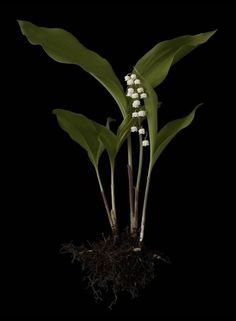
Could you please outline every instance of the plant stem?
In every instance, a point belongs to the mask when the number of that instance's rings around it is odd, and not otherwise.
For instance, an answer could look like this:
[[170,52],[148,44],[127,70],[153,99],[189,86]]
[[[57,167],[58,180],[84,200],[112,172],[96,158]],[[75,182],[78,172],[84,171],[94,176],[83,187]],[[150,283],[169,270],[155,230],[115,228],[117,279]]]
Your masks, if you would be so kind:
[[131,168],[130,165],[127,165],[128,171],[129,189],[129,194],[130,212],[130,229],[131,237],[134,238],[135,238],[134,217],[134,194],[133,177],[133,173]]
[[149,169],[146,181],[146,185],[144,199],[142,214],[141,229],[140,231],[140,235],[139,242],[141,248],[143,241],[144,237],[144,233],[145,227],[146,217],[147,203],[149,191],[150,182],[151,172],[150,167]]
[[117,228],[118,230],[117,223],[116,207],[115,196],[115,187],[114,176],[115,164],[111,162],[110,167],[111,165],[111,194],[112,208],[110,212],[113,225],[114,228],[113,233],[117,235],[118,233]]
[[139,164],[138,169],[137,180],[135,190],[135,194],[134,211],[134,226],[136,234],[137,237],[138,219],[138,209],[139,195],[139,191],[141,178],[143,159],[143,150],[142,141],[142,137],[143,136],[139,135]]
[[132,237],[135,238],[136,236],[134,220],[135,220],[134,217],[134,195],[133,176],[133,170],[132,151],[132,145],[131,136],[128,136],[127,141],[128,162],[127,169],[128,167],[128,171],[129,189],[129,196],[130,214],[130,232]]
[[103,187],[101,179],[98,168],[95,168],[96,173],[100,189],[101,194],[103,199],[104,204],[107,214],[110,225],[113,232],[114,234],[114,226],[111,215],[109,207],[105,193]]

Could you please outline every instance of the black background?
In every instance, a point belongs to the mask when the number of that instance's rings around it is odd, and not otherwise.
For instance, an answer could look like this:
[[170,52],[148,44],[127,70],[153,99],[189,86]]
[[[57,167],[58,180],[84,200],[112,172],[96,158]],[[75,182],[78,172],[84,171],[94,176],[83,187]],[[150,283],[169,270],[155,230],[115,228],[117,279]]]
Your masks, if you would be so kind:
[[[226,103],[231,91],[228,79],[232,70],[232,46],[233,6],[226,3],[147,2],[113,2],[109,4],[77,1],[71,2],[45,4],[40,2],[11,4],[2,8],[2,67],[4,84],[2,94],[2,181],[4,193],[2,193],[2,282],[3,314],[19,316],[141,315],[203,316],[208,315],[235,315],[234,277],[233,220],[234,212],[229,206],[231,197],[229,185],[232,179],[229,150],[233,132],[229,124],[233,118],[232,103]],[[158,249],[170,256],[172,264],[168,266],[161,266],[155,281],[145,289],[137,300],[131,302],[125,295],[121,297],[116,307],[110,312],[106,307],[106,302],[95,305],[91,293],[85,289],[78,264],[70,265],[69,257],[58,255],[61,244],[73,240],[78,244],[85,240],[96,240],[109,231],[93,168],[89,162],[86,155],[59,127],[51,112],[55,108],[63,108],[81,113],[104,124],[107,116],[121,120],[120,113],[113,100],[100,84],[78,67],[59,64],[49,58],[39,47],[30,45],[20,31],[15,19],[28,20],[42,26],[63,28],[74,34],[86,46],[108,59],[121,80],[143,54],[158,42],[181,35],[198,33],[218,29],[217,33],[211,39],[177,64],[157,91],[160,99],[163,103],[160,113],[160,127],[169,120],[183,116],[201,101],[205,104],[198,112],[192,125],[179,134],[163,154],[153,172],[148,209],[148,219],[146,229],[146,243],[149,247]],[[116,175],[117,187],[117,204],[121,225],[125,226],[128,213],[125,147],[119,155]],[[103,155],[101,167],[104,182],[109,184],[108,160]]]

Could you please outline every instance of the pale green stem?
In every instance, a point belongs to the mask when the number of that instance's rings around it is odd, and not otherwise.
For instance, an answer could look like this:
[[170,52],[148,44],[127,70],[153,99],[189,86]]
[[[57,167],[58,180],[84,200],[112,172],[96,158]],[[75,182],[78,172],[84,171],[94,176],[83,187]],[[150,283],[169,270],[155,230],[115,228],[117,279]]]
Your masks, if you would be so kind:
[[117,220],[116,209],[115,192],[114,171],[115,173],[115,164],[111,162],[110,167],[111,165],[111,196],[112,208],[110,213],[111,213],[112,222],[115,229],[115,234],[117,234]]
[[114,234],[114,229],[115,227],[113,223],[109,207],[106,196],[104,190],[103,186],[99,172],[98,168],[95,168],[96,173],[99,185],[100,190],[103,200],[104,204],[107,214],[110,225],[113,232]]
[[133,167],[132,160],[132,146],[131,135],[129,135],[127,139],[128,153],[128,163],[132,171],[133,168],[131,167]]
[[133,170],[132,151],[132,145],[131,136],[128,136],[127,143],[128,161],[128,170],[129,188],[129,195],[130,213],[130,231],[132,236],[134,236],[135,232],[135,228],[134,223],[135,219],[134,210],[134,195],[133,176]]
[[142,214],[141,226],[139,242],[140,244],[140,246],[142,246],[144,237],[145,225],[146,221],[146,217],[147,205],[149,190],[151,174],[151,168],[149,165],[148,176],[147,174],[146,185],[144,197],[144,200]]
[[135,195],[134,212],[134,218],[135,232],[137,235],[138,221],[138,209],[139,195],[139,191],[141,178],[143,161],[143,150],[142,141],[142,137],[143,136],[139,135],[139,164],[138,169],[137,180],[135,190]]

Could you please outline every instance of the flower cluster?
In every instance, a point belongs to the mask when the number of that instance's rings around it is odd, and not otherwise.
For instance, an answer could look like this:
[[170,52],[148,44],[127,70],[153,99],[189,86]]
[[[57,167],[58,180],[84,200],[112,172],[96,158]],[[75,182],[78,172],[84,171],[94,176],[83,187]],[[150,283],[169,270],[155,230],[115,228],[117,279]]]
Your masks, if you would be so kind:
[[149,142],[146,137],[147,137],[147,134],[144,128],[140,126],[140,117],[144,117],[146,116],[146,112],[144,108],[144,105],[141,104],[142,100],[147,98],[147,94],[145,92],[143,87],[142,86],[140,79],[137,78],[136,74],[129,74],[125,76],[125,80],[127,84],[127,92],[126,96],[131,98],[132,100],[132,107],[136,109],[132,113],[132,117],[137,119],[137,124],[131,127],[131,132],[138,132],[139,135],[145,135],[146,133],[145,139],[143,139],[142,144],[144,146],[149,146]]

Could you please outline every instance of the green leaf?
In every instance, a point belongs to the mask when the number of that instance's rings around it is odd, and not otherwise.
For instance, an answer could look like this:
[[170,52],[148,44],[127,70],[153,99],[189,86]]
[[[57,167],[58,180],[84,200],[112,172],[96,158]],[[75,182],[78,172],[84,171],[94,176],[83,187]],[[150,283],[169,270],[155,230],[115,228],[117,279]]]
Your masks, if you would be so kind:
[[100,124],[94,121],[93,120],[93,125],[94,125],[96,129],[98,134],[97,139],[102,142],[108,154],[110,161],[110,162],[114,164],[115,158],[117,154],[118,150],[118,139],[116,135],[107,127]]
[[123,116],[125,116],[127,112],[127,100],[121,84],[108,61],[103,58],[96,53],[86,48],[71,34],[63,29],[55,28],[49,28],[39,27],[27,21],[18,21],[22,34],[26,36],[29,42],[34,45],[41,45],[45,52],[53,59],[58,62],[68,64],[74,64],[79,66],[96,78],[111,94],[117,103]]
[[93,121],[82,115],[71,112],[66,110],[60,109],[54,109],[53,112],[56,116],[59,124],[62,129],[67,132],[68,135],[83,148],[87,151],[89,157],[94,166],[97,167],[98,165],[99,159],[104,149],[104,145],[103,147],[98,140],[98,133],[96,128],[93,123]]
[[187,35],[164,41],[159,43],[155,46],[140,59],[135,66],[135,69],[137,69],[145,79],[154,88],[164,81],[167,75],[171,66],[173,65],[189,53],[200,45],[206,42],[217,30],[210,32],[202,33],[192,36]]
[[168,123],[158,132],[156,141],[156,145],[152,159],[151,168],[152,168],[159,157],[164,150],[167,146],[177,134],[179,131],[185,128],[190,125],[194,118],[196,110],[203,104],[200,104],[195,107],[193,111],[185,117],[178,119],[172,121]]
[[[99,142],[99,147],[98,154],[101,155],[104,150],[104,145],[100,139]],[[107,119],[106,126],[109,130],[110,128],[110,124],[112,121],[116,121],[115,120],[109,117]]]
[[[116,155],[118,151],[118,138],[109,128],[89,119],[83,115],[61,109],[56,109],[52,111],[56,115],[58,122],[62,129],[66,131],[71,138],[87,151],[89,157],[94,166],[97,168],[100,157],[105,148],[110,158],[110,161],[114,163]],[[108,117],[107,123],[107,127],[111,120]]]

